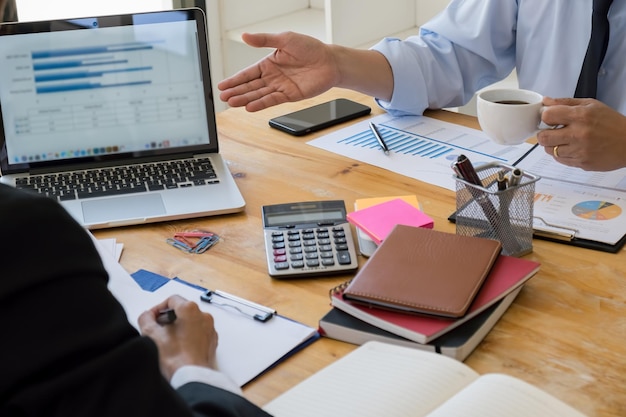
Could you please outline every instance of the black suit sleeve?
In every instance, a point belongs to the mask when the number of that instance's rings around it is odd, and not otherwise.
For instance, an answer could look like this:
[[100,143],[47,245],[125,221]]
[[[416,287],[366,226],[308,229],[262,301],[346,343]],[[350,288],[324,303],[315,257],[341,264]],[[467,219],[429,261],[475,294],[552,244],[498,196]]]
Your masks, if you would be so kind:
[[255,405],[237,395],[225,390],[200,383],[189,383],[178,388],[178,393],[192,409],[195,416],[216,416],[259,417],[269,417],[269,415]]
[[17,191],[0,184],[0,234],[2,241],[0,253],[0,317],[2,324],[0,395],[0,416],[109,416],[158,417],[263,415],[261,411],[243,398],[214,387],[198,384],[182,387],[179,395],[160,374],[157,348],[150,339],[140,336],[128,322],[121,306],[107,289],[107,274],[89,235],[56,203],[49,199]]

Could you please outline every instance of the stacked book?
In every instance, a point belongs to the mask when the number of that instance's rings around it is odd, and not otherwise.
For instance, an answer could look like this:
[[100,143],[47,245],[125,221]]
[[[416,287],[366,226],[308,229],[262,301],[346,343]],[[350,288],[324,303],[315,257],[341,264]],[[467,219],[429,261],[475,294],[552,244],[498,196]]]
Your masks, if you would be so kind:
[[331,303],[333,307],[319,322],[320,333],[324,336],[356,344],[374,340],[434,351],[462,361],[475,349],[512,303],[524,284],[539,271],[540,264],[530,260],[502,255],[500,241],[437,231],[427,228],[397,224],[382,240],[368,261],[362,266],[353,279],[331,290]]

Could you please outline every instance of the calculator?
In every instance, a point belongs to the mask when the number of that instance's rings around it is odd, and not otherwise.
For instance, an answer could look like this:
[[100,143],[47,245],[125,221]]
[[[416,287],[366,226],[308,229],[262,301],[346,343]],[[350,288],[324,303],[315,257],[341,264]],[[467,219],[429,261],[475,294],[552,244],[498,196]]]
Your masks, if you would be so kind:
[[278,278],[292,278],[325,275],[355,271],[358,266],[358,260],[350,225],[346,219],[346,208],[343,200],[331,200],[267,205],[262,208],[265,245],[269,275]]

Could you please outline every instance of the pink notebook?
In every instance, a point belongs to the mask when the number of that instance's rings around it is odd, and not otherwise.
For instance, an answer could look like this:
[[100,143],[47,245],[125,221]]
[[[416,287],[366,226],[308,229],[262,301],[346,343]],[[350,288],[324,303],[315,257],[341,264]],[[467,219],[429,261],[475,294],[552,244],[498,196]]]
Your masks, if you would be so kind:
[[416,227],[433,228],[433,220],[420,210],[402,199],[398,198],[362,209],[351,212],[347,214],[347,220],[368,235],[378,246],[385,238],[397,224]]

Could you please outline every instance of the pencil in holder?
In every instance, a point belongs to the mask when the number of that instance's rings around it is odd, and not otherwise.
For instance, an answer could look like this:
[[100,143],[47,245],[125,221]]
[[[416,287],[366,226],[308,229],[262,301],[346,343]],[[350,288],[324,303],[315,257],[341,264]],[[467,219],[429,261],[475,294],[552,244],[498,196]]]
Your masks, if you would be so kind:
[[482,237],[501,241],[503,254],[518,257],[532,252],[533,222],[533,210],[535,191],[535,183],[540,177],[511,166],[499,163],[487,163],[475,169],[481,181],[482,186],[472,184],[456,176],[456,211],[455,215],[456,233],[460,235]]

